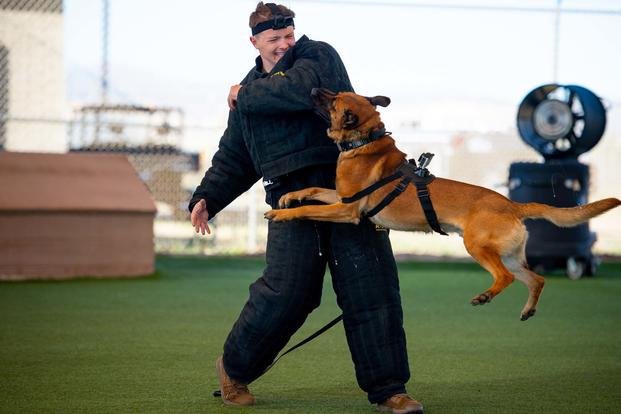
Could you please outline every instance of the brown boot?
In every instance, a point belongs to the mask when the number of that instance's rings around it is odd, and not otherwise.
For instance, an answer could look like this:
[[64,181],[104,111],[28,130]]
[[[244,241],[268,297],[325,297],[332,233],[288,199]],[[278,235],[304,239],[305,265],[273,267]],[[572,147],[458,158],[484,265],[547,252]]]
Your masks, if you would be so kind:
[[223,359],[221,355],[216,362],[216,370],[219,381],[222,400],[224,404],[236,406],[249,406],[255,404],[255,398],[249,391],[247,386],[236,381],[230,378],[225,371],[223,364]]
[[395,394],[381,404],[377,404],[378,411],[390,412],[394,414],[423,414],[423,405],[419,402],[413,399],[406,394]]

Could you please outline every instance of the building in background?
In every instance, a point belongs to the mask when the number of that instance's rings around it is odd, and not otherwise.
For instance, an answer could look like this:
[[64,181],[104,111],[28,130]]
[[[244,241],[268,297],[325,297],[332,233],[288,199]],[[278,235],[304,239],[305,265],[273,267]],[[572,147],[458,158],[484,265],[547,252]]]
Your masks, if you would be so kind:
[[47,279],[60,279],[80,277],[121,277],[150,275],[155,269],[153,234],[153,222],[156,209],[151,195],[137,175],[125,156],[110,154],[71,154],[23,153],[2,151],[0,155],[0,263],[0,280]]
[[[65,153],[69,152],[119,154],[126,157],[152,194],[157,206],[158,220],[186,223],[188,219],[187,203],[192,190],[183,186],[185,174],[198,170],[198,154],[184,152],[178,148],[184,132],[184,112],[178,107],[150,106],[124,102],[110,102],[104,93],[98,102],[79,102],[71,112],[66,97],[66,73],[63,62],[63,0],[0,0],[0,151],[38,153]],[[178,238],[179,231],[157,234],[156,240],[167,243]],[[189,240],[192,233],[183,227],[182,240]],[[103,58],[107,64],[107,57],[105,52]],[[4,175],[11,172],[4,170]]]
[[0,0],[0,149],[12,151],[39,152],[65,152],[67,148],[66,126],[63,121],[66,117],[65,82],[65,74],[63,64],[63,29],[62,0]]

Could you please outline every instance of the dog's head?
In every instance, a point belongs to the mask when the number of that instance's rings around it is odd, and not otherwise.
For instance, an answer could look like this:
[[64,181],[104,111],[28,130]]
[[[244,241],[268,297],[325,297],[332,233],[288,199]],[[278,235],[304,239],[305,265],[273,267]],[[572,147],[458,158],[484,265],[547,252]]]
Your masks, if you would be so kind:
[[328,136],[336,142],[351,141],[367,138],[371,133],[384,127],[379,114],[376,110],[377,105],[384,107],[390,105],[390,99],[384,96],[366,97],[350,92],[335,93],[325,88],[314,88],[311,92],[311,96],[315,104],[318,114],[330,122],[330,126],[328,130]]

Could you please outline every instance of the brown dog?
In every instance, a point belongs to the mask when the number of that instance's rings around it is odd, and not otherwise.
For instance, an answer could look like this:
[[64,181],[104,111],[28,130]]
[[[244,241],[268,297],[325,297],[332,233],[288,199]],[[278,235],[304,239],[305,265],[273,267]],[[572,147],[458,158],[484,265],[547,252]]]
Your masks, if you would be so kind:
[[[525,320],[535,314],[537,302],[544,286],[544,278],[527,268],[525,257],[527,232],[522,220],[529,218],[541,218],[563,227],[575,226],[621,204],[617,198],[609,198],[573,208],[559,208],[537,203],[516,203],[489,189],[448,179],[436,178],[427,187],[442,230],[459,233],[469,254],[484,268],[492,274],[494,281],[490,288],[472,299],[473,306],[488,303],[516,278],[526,285],[530,295],[521,313],[521,319]],[[313,89],[312,95],[319,111],[330,118],[329,136],[342,148],[356,148],[342,151],[338,159],[336,174],[336,190],[313,187],[285,194],[279,201],[279,209],[266,212],[264,217],[276,221],[306,219],[357,224],[364,215],[380,203],[395,188],[396,180],[349,204],[342,201],[383,178],[391,175],[406,162],[405,154],[397,148],[391,136],[381,132],[385,128],[374,106],[388,106],[390,98],[379,96],[368,98],[348,92],[335,94],[325,89]],[[430,231],[430,226],[424,214],[414,186],[410,186],[370,220],[375,223],[395,230]],[[327,205],[308,205],[284,210],[294,200],[319,200]]]

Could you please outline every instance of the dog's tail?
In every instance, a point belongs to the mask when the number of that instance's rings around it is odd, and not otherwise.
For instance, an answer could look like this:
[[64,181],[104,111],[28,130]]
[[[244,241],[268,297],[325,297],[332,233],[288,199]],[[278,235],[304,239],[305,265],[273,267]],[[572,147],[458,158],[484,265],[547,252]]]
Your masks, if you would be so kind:
[[608,198],[590,203],[585,205],[567,208],[560,208],[538,203],[527,203],[519,205],[522,218],[538,218],[545,219],[560,227],[572,227],[587,221],[591,218],[599,215],[621,204],[620,200],[616,198]]

